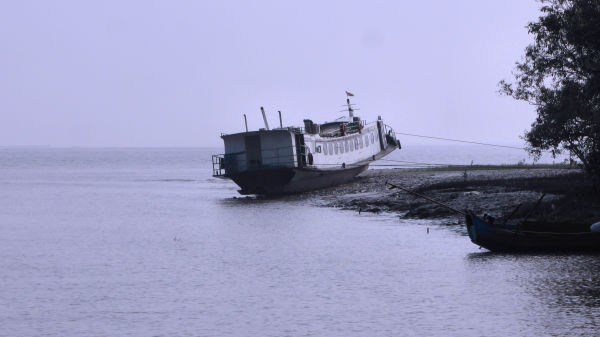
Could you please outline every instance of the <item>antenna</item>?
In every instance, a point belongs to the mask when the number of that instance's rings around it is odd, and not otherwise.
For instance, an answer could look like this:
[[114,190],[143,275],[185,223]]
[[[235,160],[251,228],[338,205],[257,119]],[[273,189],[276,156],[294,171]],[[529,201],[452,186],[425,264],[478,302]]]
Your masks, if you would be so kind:
[[269,130],[269,128],[265,112],[263,107],[261,105],[261,110],[262,114],[266,129]]
[[244,115],[245,127],[247,133],[248,131],[247,118],[245,113]]

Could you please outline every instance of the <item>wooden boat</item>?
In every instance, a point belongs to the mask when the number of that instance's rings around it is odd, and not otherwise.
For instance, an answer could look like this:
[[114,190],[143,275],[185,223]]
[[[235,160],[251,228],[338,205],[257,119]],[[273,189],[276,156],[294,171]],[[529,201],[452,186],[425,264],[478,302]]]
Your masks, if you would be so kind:
[[[587,224],[567,224],[529,221],[524,221],[518,224],[497,223],[494,218],[485,214],[483,219],[478,217],[471,211],[462,212],[446,204],[404,187],[386,182],[390,189],[399,189],[442,206],[466,217],[466,225],[469,237],[474,244],[495,252],[600,252],[600,222],[591,225]],[[526,220],[545,196],[544,194],[525,218]],[[510,219],[519,208],[520,204],[507,219]]]
[[284,127],[279,114],[280,128],[270,129],[263,109],[261,107],[265,126],[257,131],[248,131],[234,134],[222,134],[226,153],[212,156],[213,177],[231,179],[240,187],[239,194],[278,194],[302,192],[345,183],[368,168],[369,164],[400,148],[400,143],[397,139],[393,130],[379,117],[375,122],[367,123],[354,115],[352,104],[346,99],[348,115],[331,122],[317,124],[308,119],[304,120],[304,127]]
[[591,230],[590,225],[586,224],[564,224],[537,222],[526,222],[518,225],[512,224],[496,223],[493,218],[485,215],[483,219],[476,216],[471,212],[466,212],[466,224],[469,236],[473,243],[494,252],[585,252],[600,251],[600,232]]

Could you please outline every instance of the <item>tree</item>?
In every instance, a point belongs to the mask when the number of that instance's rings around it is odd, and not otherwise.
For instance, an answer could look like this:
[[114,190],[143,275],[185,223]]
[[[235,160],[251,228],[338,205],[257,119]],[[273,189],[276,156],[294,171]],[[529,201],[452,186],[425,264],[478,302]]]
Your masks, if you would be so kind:
[[542,4],[541,15],[536,22],[528,23],[528,32],[534,36],[534,42],[526,47],[524,59],[516,64],[516,68],[513,72],[515,83],[500,82],[501,92],[519,100],[526,101],[536,106],[537,117],[523,138],[529,143],[529,152],[538,157],[544,151],[550,150],[555,155],[565,150],[580,159],[586,171],[595,177],[600,179],[600,0],[537,0]]

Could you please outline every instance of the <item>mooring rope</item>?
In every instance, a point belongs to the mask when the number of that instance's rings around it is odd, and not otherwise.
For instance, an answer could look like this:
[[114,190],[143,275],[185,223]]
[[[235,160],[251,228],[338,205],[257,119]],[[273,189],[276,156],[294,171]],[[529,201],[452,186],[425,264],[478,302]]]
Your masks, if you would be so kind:
[[385,184],[390,186],[389,190],[390,189],[399,189],[404,191],[410,194],[412,194],[425,199],[429,201],[444,207],[452,211],[462,215],[464,216],[468,215],[464,212],[456,209],[447,204],[446,204],[419,193],[397,185],[392,184],[386,181]]
[[424,138],[435,139],[440,140],[457,142],[473,144],[480,145],[496,147],[515,149],[528,151],[526,150],[528,149],[521,147],[517,147],[513,146],[503,145],[487,143],[471,141],[455,139],[439,137],[430,136],[413,134],[409,133],[395,132],[397,134],[408,136]]
[[382,159],[378,159],[378,161],[395,162],[405,164],[419,165],[434,166],[446,166],[455,165],[453,164],[443,164],[429,163],[417,162],[398,160]]

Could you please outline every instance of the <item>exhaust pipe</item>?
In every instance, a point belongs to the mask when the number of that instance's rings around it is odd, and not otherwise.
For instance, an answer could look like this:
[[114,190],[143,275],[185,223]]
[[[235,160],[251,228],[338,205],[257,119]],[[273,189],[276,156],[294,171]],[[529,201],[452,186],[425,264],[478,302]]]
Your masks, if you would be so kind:
[[261,107],[261,110],[262,114],[266,129],[269,130],[269,128],[265,112],[263,107]]

